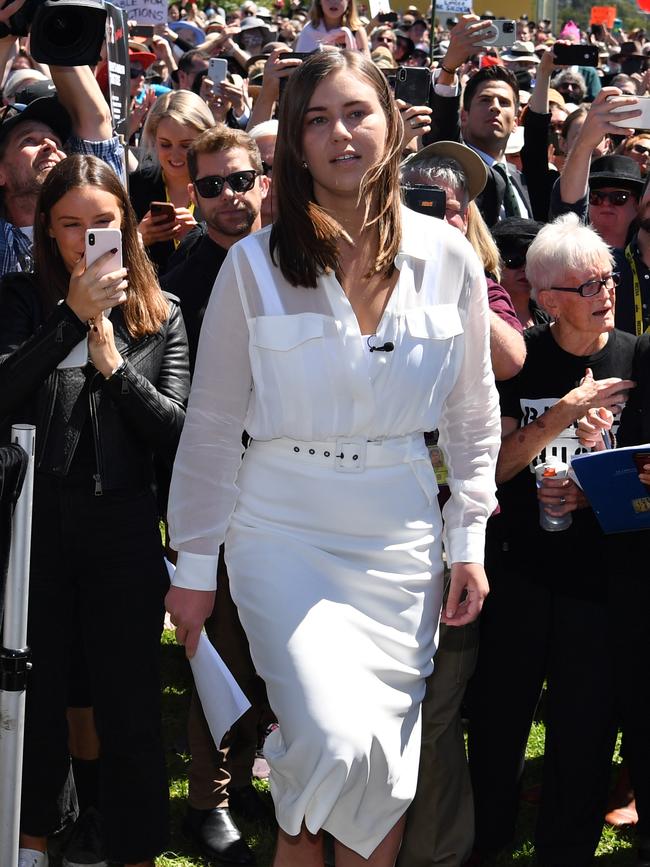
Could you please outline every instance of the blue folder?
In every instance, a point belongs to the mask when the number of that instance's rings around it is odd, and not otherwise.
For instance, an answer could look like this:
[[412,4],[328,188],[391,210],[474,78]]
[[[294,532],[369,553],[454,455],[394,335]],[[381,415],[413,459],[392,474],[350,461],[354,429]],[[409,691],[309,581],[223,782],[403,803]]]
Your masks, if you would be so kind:
[[607,534],[639,530],[650,529],[650,485],[647,489],[639,479],[634,456],[638,454],[647,454],[647,458],[644,462],[650,464],[650,443],[642,445],[577,455],[571,460],[571,467],[592,507],[603,530]]

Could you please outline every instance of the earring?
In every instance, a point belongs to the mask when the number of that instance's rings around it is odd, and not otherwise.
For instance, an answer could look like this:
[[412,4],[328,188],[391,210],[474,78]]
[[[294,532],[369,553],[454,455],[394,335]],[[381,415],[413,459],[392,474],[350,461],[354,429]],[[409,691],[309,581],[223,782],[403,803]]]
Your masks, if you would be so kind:
[[304,159],[301,164],[303,169],[307,169],[308,167],[307,163]]

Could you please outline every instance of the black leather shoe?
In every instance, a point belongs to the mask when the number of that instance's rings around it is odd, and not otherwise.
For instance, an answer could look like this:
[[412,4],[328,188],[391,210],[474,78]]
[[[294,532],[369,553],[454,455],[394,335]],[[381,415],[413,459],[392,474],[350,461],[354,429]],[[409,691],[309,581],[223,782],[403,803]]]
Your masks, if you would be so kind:
[[246,843],[230,815],[228,808],[216,808],[209,810],[199,810],[188,806],[182,828],[185,835],[193,840],[200,848],[203,854],[219,864],[238,865],[255,865],[256,861],[253,852]]
[[228,790],[229,806],[233,813],[249,821],[261,822],[268,826],[275,825],[275,815],[269,797],[258,793],[252,785],[240,787],[230,787]]

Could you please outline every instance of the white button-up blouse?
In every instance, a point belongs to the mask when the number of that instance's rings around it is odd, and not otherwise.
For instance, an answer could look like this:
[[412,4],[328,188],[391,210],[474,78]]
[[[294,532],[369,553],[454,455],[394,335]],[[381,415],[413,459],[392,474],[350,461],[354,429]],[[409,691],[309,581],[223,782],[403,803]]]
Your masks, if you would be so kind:
[[451,496],[443,511],[448,562],[482,562],[486,519],[496,506],[494,472],[500,440],[499,406],[490,359],[487,291],[481,263],[460,232],[443,221],[402,209],[403,237],[396,263],[400,275],[377,329],[375,346],[392,341],[394,351],[367,353],[353,309],[333,272],[321,275],[315,290],[290,286],[269,253],[270,227],[233,245],[217,277],[203,322],[189,406],[174,468],[168,517],[172,547],[180,553],[173,585],[206,590],[215,587],[218,553],[238,498],[237,476],[242,456],[241,438],[244,428],[255,441],[279,438],[321,442],[347,436],[373,440],[436,430],[446,458]]

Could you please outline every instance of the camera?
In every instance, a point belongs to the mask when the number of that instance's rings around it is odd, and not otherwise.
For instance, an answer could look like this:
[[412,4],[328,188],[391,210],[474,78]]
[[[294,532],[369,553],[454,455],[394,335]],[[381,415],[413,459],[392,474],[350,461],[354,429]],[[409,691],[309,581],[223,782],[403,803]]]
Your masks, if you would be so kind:
[[50,65],[67,66],[95,65],[100,57],[101,47],[105,37],[106,9],[101,0],[27,0],[24,6],[10,18],[8,24],[0,24],[0,38],[10,34],[25,36],[30,33],[31,54],[37,62]]
[[502,19],[496,18],[491,20],[491,26],[481,41],[476,43],[485,47],[509,47],[514,44],[516,37],[516,21],[509,19]]

